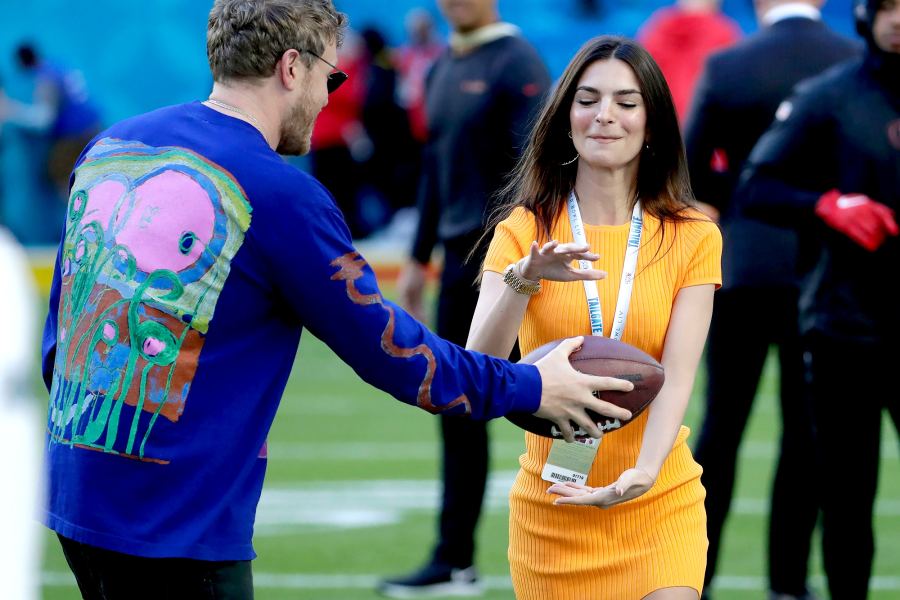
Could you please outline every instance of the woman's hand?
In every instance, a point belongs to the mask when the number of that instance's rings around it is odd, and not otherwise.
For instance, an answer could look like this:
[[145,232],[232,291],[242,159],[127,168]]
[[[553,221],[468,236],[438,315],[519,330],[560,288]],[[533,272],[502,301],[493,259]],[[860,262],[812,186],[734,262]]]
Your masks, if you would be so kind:
[[539,247],[536,241],[532,243],[529,254],[519,261],[518,269],[521,276],[532,281],[537,281],[543,279],[558,281],[597,280],[606,278],[606,272],[593,269],[582,270],[572,265],[575,260],[596,261],[600,256],[590,251],[590,247],[586,244],[567,243],[562,245],[555,239]]
[[635,467],[624,471],[616,482],[608,486],[596,488],[572,483],[555,483],[548,489],[548,493],[561,495],[553,503],[557,505],[567,504],[596,506],[602,508],[609,508],[615,505],[639,497],[648,491],[655,484],[655,478],[642,468]]

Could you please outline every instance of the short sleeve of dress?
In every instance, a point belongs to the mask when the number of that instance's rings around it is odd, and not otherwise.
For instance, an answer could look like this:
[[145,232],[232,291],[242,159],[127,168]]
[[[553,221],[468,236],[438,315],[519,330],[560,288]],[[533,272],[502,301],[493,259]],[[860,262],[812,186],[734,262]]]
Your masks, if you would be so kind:
[[722,284],[721,258],[722,254],[722,238],[720,230],[716,224],[706,219],[688,222],[683,228],[685,235],[683,250],[686,255],[684,263],[686,265],[679,288],[714,283],[717,290]]
[[508,265],[523,258],[528,251],[532,242],[536,239],[536,227],[534,215],[523,207],[517,207],[507,218],[497,225],[484,262],[483,270],[502,273]]

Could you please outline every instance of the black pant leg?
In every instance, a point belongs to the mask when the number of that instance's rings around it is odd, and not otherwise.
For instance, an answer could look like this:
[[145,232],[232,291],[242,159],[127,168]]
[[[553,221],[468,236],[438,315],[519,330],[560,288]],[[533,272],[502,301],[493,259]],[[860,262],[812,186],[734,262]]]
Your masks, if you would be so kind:
[[891,419],[898,435],[900,435],[900,392],[895,392],[894,394],[886,399],[887,408]]
[[815,471],[809,467],[815,463],[813,444],[812,409],[804,374],[803,352],[798,325],[798,293],[791,289],[783,289],[773,299],[772,308],[763,314],[773,317],[772,326],[780,335],[777,341],[779,346],[779,384],[782,427],[779,456],[772,488],[768,549],[768,571],[771,590],[800,597],[808,591],[806,587],[812,534],[815,528],[819,512],[818,497],[809,492],[815,488]]
[[701,479],[707,493],[705,502],[709,543],[705,583],[707,587],[715,575],[722,531],[732,500],[737,454],[768,351],[771,335],[764,327],[747,326],[759,307],[758,301],[761,296],[753,289],[745,288],[729,289],[725,288],[716,293],[706,355],[707,372],[706,411],[694,453],[695,458],[703,468]]
[[250,561],[209,561],[175,558],[147,558],[106,550],[77,542],[58,535],[66,559],[75,576],[84,600],[253,600],[252,570]]
[[96,571],[89,555],[90,548],[62,536],[58,536],[67,563],[74,576],[83,600],[105,600],[100,582],[99,575]]
[[[442,459],[443,493],[439,524],[439,538],[434,554],[434,562],[462,568],[473,564],[475,531],[482,507],[488,472],[489,454],[489,440],[486,422],[457,417],[439,417],[443,444]],[[467,254],[478,238],[473,235],[445,242],[445,262],[438,302],[437,319],[437,333],[442,337],[461,346],[465,345],[478,296],[475,280],[480,270],[481,261],[478,257],[468,263],[464,262]]]
[[348,148],[344,146],[336,146],[317,150],[311,153],[311,167],[314,177],[318,180],[330,191],[343,215],[352,235],[356,239],[363,237],[369,233],[367,229],[361,220],[359,209],[359,182],[361,178],[360,166],[353,158]]
[[815,434],[817,476],[823,517],[823,555],[830,596],[837,600],[861,600],[866,599],[874,552],[873,508],[878,476],[883,389],[867,389],[858,375],[868,373],[884,373],[897,366],[884,360],[884,351],[870,345],[835,340],[814,334],[808,341]]

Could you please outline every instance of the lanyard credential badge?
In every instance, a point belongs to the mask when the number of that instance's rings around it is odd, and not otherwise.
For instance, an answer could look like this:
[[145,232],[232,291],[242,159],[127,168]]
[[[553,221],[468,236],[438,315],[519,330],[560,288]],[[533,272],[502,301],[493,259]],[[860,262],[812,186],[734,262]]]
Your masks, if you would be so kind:
[[[588,437],[579,437],[572,445],[560,439],[554,440],[546,463],[542,472],[542,479],[553,483],[568,482],[583,484],[587,481],[587,474],[599,448],[599,440]],[[610,337],[619,341],[622,337],[630,304],[637,264],[643,225],[643,214],[640,201],[637,201],[633,209],[627,243],[624,263]],[[592,335],[604,336],[604,329],[597,282],[584,280],[584,286],[591,327]],[[575,194],[573,189],[568,198],[568,214],[575,243],[586,245],[587,240],[582,219]],[[591,266],[590,261],[579,260],[579,267],[588,270]]]

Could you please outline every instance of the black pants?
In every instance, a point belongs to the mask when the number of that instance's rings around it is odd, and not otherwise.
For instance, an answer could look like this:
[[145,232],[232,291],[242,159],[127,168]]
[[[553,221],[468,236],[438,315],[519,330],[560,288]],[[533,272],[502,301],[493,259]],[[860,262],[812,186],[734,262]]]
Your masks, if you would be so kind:
[[253,600],[253,587],[250,561],[230,561],[218,562],[173,558],[145,558],[102,549],[77,542],[62,536],[58,536],[66,559],[75,577],[84,600]]
[[[454,567],[463,568],[473,564],[475,531],[482,507],[488,472],[489,454],[489,440],[486,422],[456,417],[440,417],[440,424],[443,442],[442,471],[444,488],[439,523],[439,538],[434,553],[433,562]],[[465,258],[480,236],[475,233],[444,242],[445,258],[437,309],[437,335],[461,346],[465,345],[478,297],[475,281],[481,269],[482,257],[478,256],[465,264]]]
[[861,600],[866,599],[874,552],[873,507],[878,481],[882,412],[887,408],[896,428],[900,429],[900,392],[892,383],[891,375],[900,363],[896,337],[888,335],[884,344],[869,344],[834,340],[819,334],[812,334],[805,339],[814,410],[816,462],[823,515],[823,555],[830,596],[837,600]]
[[361,167],[354,159],[346,146],[335,146],[316,150],[311,153],[311,166],[313,175],[332,193],[336,203],[341,211],[354,239],[362,238],[371,233],[360,215],[359,198],[361,171]]
[[805,593],[811,537],[818,515],[818,504],[811,492],[815,478],[809,466],[813,463],[811,412],[808,394],[804,384],[802,348],[798,332],[796,291],[786,288],[725,288],[716,293],[707,351],[706,412],[694,456],[703,468],[702,482],[705,487],[709,545],[705,585],[709,585],[715,575],[722,531],[732,500],[738,451],[770,345],[778,345],[780,373],[780,400],[782,427],[779,457],[772,491],[768,541],[768,571],[770,590],[799,596]]

